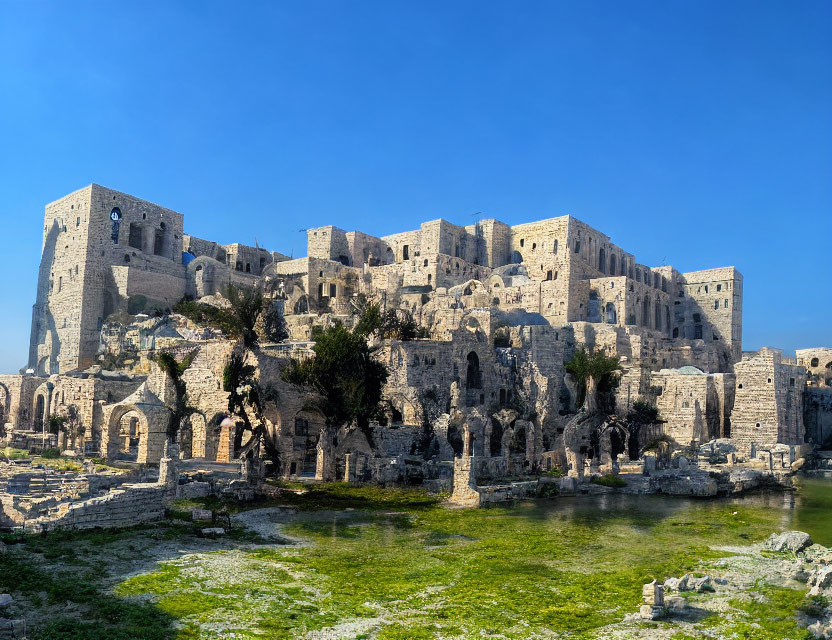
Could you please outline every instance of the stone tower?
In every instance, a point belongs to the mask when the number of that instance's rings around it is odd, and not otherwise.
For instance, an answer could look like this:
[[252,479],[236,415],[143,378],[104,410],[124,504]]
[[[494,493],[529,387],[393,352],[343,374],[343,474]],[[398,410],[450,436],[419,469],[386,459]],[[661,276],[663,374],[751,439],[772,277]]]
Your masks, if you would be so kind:
[[36,298],[33,313],[28,366],[41,376],[90,367],[98,350],[100,330],[105,318],[119,310],[137,313],[172,306],[184,296],[185,268],[182,263],[183,216],[176,212],[116,191],[93,184],[47,205],[45,209],[42,253]]

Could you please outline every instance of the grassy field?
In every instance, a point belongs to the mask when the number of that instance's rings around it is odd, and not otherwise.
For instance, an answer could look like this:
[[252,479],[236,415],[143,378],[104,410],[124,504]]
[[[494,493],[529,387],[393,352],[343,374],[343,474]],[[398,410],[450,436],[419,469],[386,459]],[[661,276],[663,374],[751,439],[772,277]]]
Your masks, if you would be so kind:
[[[309,542],[302,547],[268,543],[239,531],[234,539],[212,542],[195,537],[193,526],[184,524],[89,534],[52,534],[17,545],[0,568],[0,590],[16,587],[42,609],[69,602],[79,613],[56,613],[34,637],[79,639],[98,638],[291,638],[334,626],[334,638],[397,638],[550,637],[595,638],[608,626],[639,608],[643,583],[696,570],[724,554],[710,549],[711,545],[746,544],[781,528],[782,512],[765,505],[735,501],[676,501],[652,497],[605,496],[522,503],[511,507],[474,510],[449,509],[420,492],[332,484],[301,495],[287,492],[280,504],[294,504],[299,510],[274,532]],[[760,584],[757,597],[732,603],[738,615],[730,619],[710,615],[697,628],[728,637],[766,639],[805,638],[792,616],[804,593]],[[676,638],[701,637],[689,629]],[[182,513],[194,504],[179,503]],[[100,598],[104,608],[89,606]]]

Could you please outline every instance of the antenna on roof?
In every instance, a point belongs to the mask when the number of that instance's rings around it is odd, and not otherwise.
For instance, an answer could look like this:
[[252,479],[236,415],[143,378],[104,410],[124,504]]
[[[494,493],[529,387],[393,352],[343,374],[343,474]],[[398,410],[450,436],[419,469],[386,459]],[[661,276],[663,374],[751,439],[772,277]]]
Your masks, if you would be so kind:
[[255,243],[255,248],[258,249],[259,249],[259,244],[256,236],[254,237]]

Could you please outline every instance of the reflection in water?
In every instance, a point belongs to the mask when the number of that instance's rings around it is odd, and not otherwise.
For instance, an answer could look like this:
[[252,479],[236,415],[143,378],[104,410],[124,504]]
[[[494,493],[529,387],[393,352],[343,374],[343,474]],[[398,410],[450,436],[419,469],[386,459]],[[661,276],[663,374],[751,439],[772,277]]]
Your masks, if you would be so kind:
[[634,527],[647,528],[666,518],[674,517],[686,520],[708,522],[717,510],[722,510],[727,506],[758,508],[781,516],[776,520],[782,530],[796,529],[808,532],[815,542],[832,547],[832,480],[800,477],[798,481],[800,491],[764,491],[722,499],[700,499],[647,495],[602,494],[594,496],[563,497],[550,501],[523,502],[517,505],[512,513],[527,518],[546,520],[568,520],[576,524],[591,527],[599,525],[611,518],[626,520]]

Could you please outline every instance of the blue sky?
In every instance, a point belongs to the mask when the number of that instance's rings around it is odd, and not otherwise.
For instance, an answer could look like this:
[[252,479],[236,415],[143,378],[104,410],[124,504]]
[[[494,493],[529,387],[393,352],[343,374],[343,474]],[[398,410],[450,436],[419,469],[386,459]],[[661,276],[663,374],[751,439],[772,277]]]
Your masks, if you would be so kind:
[[467,225],[476,211],[512,224],[570,213],[601,230],[647,265],[672,264],[683,271],[735,264],[745,276],[744,347],[832,345],[832,1],[474,2],[451,1],[143,2],[0,0],[0,212],[4,284],[0,309],[0,371],[15,371],[25,363],[45,204],[93,181],[184,212],[187,233],[223,242],[253,243],[296,256],[305,254],[305,235],[297,229],[326,224],[382,235],[416,227],[420,221],[441,217]]

